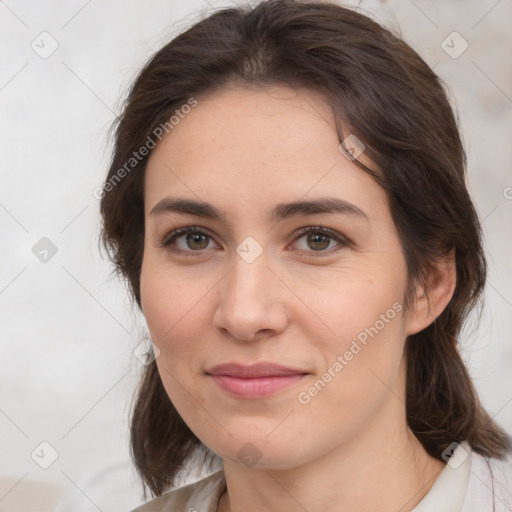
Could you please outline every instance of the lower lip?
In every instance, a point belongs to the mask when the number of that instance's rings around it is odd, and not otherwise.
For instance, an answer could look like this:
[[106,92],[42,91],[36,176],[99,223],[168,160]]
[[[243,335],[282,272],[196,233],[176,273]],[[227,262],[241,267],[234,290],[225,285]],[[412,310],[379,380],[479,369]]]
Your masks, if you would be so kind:
[[278,392],[288,387],[301,380],[306,374],[291,374],[293,375],[274,376],[251,378],[240,378],[223,375],[210,375],[217,384],[224,390],[237,396],[251,398],[264,397]]

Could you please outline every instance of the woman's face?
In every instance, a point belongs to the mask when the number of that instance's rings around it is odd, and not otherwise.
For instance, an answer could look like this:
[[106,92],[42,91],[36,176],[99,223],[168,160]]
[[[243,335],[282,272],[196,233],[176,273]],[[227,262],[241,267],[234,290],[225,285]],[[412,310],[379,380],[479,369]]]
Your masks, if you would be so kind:
[[[405,374],[402,360],[405,337],[415,329],[404,315],[403,300],[406,284],[406,263],[383,189],[340,150],[332,112],[317,94],[275,86],[260,91],[229,88],[203,99],[173,127],[154,150],[148,162],[145,183],[145,242],[141,281],[142,307],[154,344],[161,350],[156,362],[167,393],[185,422],[201,441],[224,459],[259,468],[288,468],[311,461],[355,440],[358,436],[367,435],[387,417],[402,421]],[[255,376],[244,367],[265,362],[287,368],[289,372],[268,368]],[[226,364],[242,365],[237,369],[229,368],[215,372],[214,367]],[[172,230],[189,227],[191,233],[172,234]],[[317,228],[305,234],[300,230],[310,227]]]

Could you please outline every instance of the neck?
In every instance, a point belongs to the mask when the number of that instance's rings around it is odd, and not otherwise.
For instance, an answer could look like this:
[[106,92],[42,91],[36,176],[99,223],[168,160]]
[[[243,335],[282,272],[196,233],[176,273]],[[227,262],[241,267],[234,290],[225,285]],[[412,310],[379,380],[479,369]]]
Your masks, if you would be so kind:
[[407,426],[404,405],[394,393],[390,393],[389,402],[366,429],[346,443],[341,443],[327,454],[298,467],[282,469],[259,469],[243,467],[225,459],[224,468],[228,489],[219,502],[218,512],[247,512],[249,504],[251,512],[276,512],[284,510],[295,512],[313,511],[332,512],[348,511],[353,512],[374,511],[385,512],[409,512],[428,492],[446,464],[430,457]]

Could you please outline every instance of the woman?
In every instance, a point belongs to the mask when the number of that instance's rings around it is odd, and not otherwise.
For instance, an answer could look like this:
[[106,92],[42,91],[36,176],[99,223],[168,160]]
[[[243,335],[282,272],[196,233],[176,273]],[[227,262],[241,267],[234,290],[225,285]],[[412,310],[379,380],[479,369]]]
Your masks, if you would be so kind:
[[[409,46],[366,16],[334,4],[273,0],[254,6],[221,10],[194,25],[159,51],[137,77],[117,126],[115,152],[102,195],[103,241],[147,321],[157,359],[146,366],[132,416],[132,452],[139,474],[155,498],[137,511],[364,511],[459,511],[510,510],[512,469],[504,460],[511,448],[510,439],[483,410],[456,344],[464,320],[476,304],[485,283],[485,264],[479,223],[465,184],[465,158],[456,122],[439,79]],[[221,469],[197,483],[166,493],[195,456],[222,462]]]

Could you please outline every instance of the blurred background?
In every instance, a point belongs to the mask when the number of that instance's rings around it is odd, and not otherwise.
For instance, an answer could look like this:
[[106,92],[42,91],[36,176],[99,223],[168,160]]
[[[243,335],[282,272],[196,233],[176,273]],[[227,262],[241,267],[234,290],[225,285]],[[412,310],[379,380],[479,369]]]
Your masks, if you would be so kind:
[[[94,193],[106,173],[111,149],[107,132],[137,71],[155,51],[190,24],[219,7],[238,3],[192,0],[67,0],[0,0],[1,187],[0,192],[1,249],[0,286],[1,351],[0,368],[0,511],[128,511],[142,503],[141,488],[130,463],[127,431],[131,398],[143,363],[141,343],[147,333],[145,324],[98,250],[99,202]],[[512,47],[512,0],[439,1],[409,0],[349,2],[402,35],[446,83],[460,121],[468,154],[469,186],[483,224],[489,267],[486,303],[478,330],[467,331],[463,341],[463,354],[485,405],[497,422],[512,434],[512,233],[512,68],[510,54]]]

